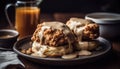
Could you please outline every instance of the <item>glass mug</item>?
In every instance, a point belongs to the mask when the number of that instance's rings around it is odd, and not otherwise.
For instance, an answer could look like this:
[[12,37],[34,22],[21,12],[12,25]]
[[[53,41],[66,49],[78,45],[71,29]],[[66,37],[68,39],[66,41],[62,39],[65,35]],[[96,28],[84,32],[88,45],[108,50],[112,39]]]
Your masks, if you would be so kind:
[[7,19],[8,19],[9,25],[13,28],[14,28],[12,23],[11,22],[9,17],[7,13],[7,9],[11,6],[15,6],[15,28],[19,33],[20,34],[19,38],[22,38],[28,35],[34,34],[33,33],[35,30],[37,25],[40,21],[40,8],[37,6],[40,4],[41,0],[25,0],[23,1],[19,0],[14,4],[10,4],[6,5],[5,11]]

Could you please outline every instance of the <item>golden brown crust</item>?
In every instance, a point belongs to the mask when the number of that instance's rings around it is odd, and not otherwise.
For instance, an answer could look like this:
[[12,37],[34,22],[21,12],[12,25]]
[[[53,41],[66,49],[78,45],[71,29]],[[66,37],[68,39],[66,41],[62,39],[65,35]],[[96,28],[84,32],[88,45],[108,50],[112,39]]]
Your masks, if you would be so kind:
[[98,36],[99,38],[99,26],[96,24],[90,24],[86,25],[84,30],[83,31],[83,39],[86,40],[92,40],[97,38]]
[[[38,34],[41,30],[41,29],[43,26],[43,24],[38,24],[37,28],[34,33],[31,39],[33,41],[34,41],[38,42],[43,45],[54,46],[59,46],[68,45],[69,44],[68,41],[69,40],[72,42],[76,41],[75,40],[73,33],[72,34],[69,28],[68,29],[69,32],[66,34],[65,35],[64,30],[58,29],[49,28],[44,30],[43,35],[43,37],[41,41],[40,38],[38,35]],[[44,21],[44,23],[45,23],[45,22]],[[41,43],[41,42],[42,42],[43,43]]]
[[32,37],[31,40],[34,41],[36,40],[39,41],[38,37],[35,35],[41,30],[42,24],[38,24],[36,29],[35,32],[34,32]]
[[[98,36],[99,38],[99,26],[92,21],[90,20],[79,18],[69,18],[71,19],[67,21],[66,25],[72,30],[75,35],[75,36],[79,38],[80,37],[82,37],[82,40],[88,40],[86,41],[96,39]],[[83,28],[84,27],[83,31],[79,32],[77,32],[81,29],[79,28]],[[83,35],[80,35],[81,34]]]
[[55,30],[48,29],[44,31],[44,36],[45,42],[44,40],[45,45],[54,46],[59,46],[67,44],[68,40],[67,42],[68,38],[64,36],[66,35],[63,34],[63,31],[54,29]]

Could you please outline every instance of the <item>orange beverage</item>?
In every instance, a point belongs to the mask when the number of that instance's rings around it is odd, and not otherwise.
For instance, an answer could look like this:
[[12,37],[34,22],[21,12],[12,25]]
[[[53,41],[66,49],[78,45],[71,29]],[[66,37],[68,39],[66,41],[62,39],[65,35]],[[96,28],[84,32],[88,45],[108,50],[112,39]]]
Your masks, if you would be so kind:
[[28,35],[32,35],[35,30],[38,23],[39,23],[40,17],[40,9],[37,7],[20,7],[16,8],[16,15],[15,19],[16,17],[15,22],[15,26],[16,30],[20,33],[19,39],[20,38],[24,37]]

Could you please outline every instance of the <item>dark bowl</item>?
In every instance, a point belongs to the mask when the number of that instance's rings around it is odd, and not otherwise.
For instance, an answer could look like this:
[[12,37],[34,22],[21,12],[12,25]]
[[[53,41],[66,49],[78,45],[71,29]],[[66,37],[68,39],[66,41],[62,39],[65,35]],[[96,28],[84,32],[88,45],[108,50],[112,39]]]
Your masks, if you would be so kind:
[[13,46],[15,42],[16,42],[19,35],[19,34],[16,30],[8,29],[1,29],[0,32],[0,49],[12,49]]

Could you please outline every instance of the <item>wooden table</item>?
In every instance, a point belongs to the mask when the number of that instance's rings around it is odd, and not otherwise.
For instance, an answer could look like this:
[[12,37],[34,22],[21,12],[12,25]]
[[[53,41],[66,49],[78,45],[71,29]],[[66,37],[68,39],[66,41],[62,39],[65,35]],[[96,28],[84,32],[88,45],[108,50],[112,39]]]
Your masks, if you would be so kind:
[[[9,65],[5,68],[8,69],[120,69],[120,55],[119,57],[120,53],[120,42],[119,40],[117,41],[110,41],[112,45],[112,49],[110,53],[105,57],[99,60],[89,63],[81,64],[74,66],[51,66],[47,65],[39,64],[29,61],[26,59],[20,56],[18,56],[18,59],[23,63],[25,67],[23,67],[20,65]],[[80,17],[84,18],[84,15],[86,14],[74,13],[55,13],[53,14],[41,14],[41,22],[48,21],[60,21],[65,23],[68,19],[69,21],[69,18],[74,17]],[[9,28],[8,26],[7,28]]]

